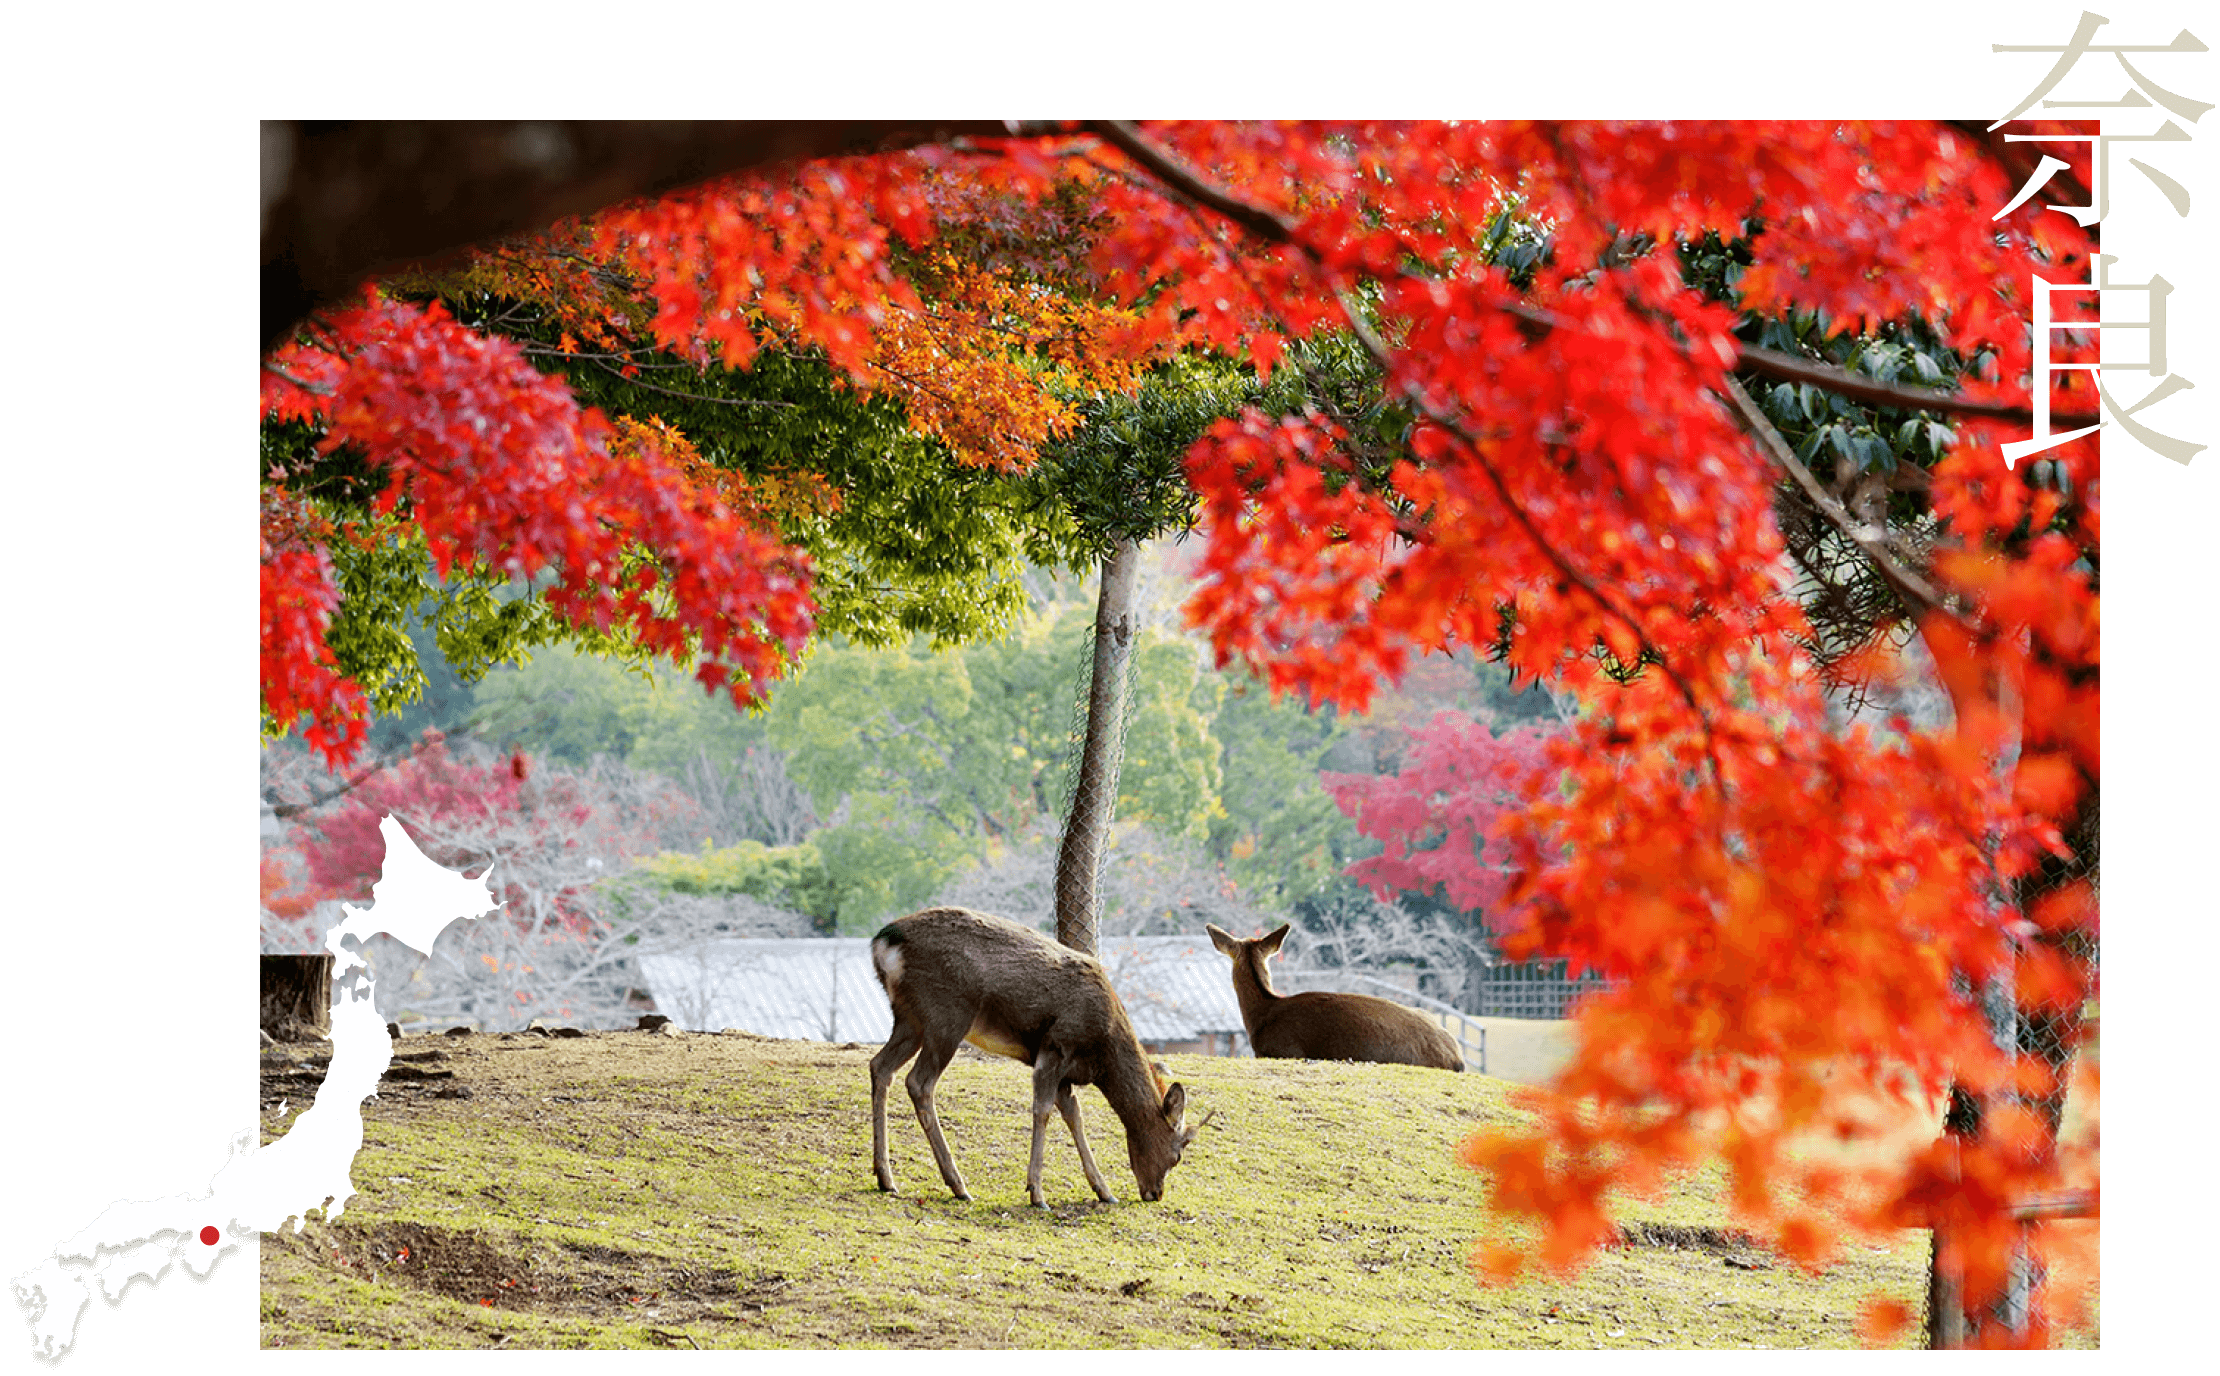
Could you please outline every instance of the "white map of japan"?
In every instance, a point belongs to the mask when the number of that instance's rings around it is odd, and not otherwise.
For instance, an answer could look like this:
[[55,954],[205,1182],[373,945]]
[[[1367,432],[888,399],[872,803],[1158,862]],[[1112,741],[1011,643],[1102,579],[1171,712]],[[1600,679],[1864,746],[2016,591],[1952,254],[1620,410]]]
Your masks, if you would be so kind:
[[360,1103],[374,1092],[392,1057],[386,1024],[376,1010],[372,974],[357,949],[380,931],[426,955],[449,924],[497,909],[484,880],[468,879],[428,859],[389,815],[380,822],[386,856],[370,909],[344,908],[345,917],[325,938],[334,958],[331,1062],[313,1104],[299,1114],[284,1137],[257,1148],[255,1131],[240,1134],[206,1194],[117,1203],[75,1236],[59,1244],[42,1264],[13,1279],[13,1289],[31,1330],[33,1353],[50,1361],[69,1349],[86,1306],[96,1290],[113,1304],[135,1278],[158,1281],[175,1263],[200,1276],[247,1237],[298,1223],[305,1212],[320,1208],[336,1218],[354,1193],[350,1169],[364,1138]]

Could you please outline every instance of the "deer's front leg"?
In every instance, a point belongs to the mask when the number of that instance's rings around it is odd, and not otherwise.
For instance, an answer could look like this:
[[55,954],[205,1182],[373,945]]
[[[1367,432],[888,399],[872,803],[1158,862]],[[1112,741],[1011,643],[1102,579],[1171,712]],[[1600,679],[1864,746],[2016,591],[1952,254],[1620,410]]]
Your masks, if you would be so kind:
[[1099,1199],[1106,1203],[1115,1203],[1116,1199],[1109,1191],[1092,1156],[1083,1128],[1075,1088],[1066,1080],[1059,1085],[1057,1103],[1075,1144],[1085,1176]]
[[1035,1065],[1031,1147],[1028,1180],[1029,1200],[1034,1207],[1047,1208],[1041,1182],[1046,1132],[1050,1116],[1057,1109],[1063,1073],[1062,1059],[1045,1050]]

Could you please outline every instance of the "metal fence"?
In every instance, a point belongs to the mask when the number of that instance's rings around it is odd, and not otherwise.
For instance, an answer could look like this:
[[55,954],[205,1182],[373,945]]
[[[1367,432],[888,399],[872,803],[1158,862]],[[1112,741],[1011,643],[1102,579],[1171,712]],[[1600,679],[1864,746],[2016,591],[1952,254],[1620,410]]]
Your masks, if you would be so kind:
[[1569,973],[1568,962],[1562,959],[1494,965],[1478,972],[1478,1016],[1548,1019],[1566,1018],[1574,1001],[1587,993],[1607,988],[1608,981],[1591,971],[1583,970],[1577,978]]

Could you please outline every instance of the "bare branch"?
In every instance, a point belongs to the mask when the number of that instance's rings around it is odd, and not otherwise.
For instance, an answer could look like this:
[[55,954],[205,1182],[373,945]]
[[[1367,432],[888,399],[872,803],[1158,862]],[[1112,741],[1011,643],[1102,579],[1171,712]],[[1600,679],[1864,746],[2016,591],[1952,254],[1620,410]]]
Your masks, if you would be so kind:
[[[599,358],[591,358],[590,362],[604,371],[634,386],[677,399],[741,408],[795,409],[797,403],[768,399],[749,399],[717,397],[668,387],[646,381],[636,376],[628,377],[619,369]],[[560,350],[530,350],[526,352],[562,356]]]
[[353,790],[385,770],[399,763],[409,751],[405,750],[375,759],[370,765],[327,792],[298,803],[273,804],[271,810],[274,817],[282,820],[313,811]]
[[[2031,426],[2035,417],[2029,407],[1973,400],[1923,388],[1912,388],[1878,382],[1831,365],[1820,364],[1761,347],[1746,345],[1740,347],[1736,370],[1781,381],[1803,383],[1874,406],[1922,410]],[[2062,429],[2077,429],[2101,423],[2101,415],[2091,412],[2052,411],[2052,426]]]

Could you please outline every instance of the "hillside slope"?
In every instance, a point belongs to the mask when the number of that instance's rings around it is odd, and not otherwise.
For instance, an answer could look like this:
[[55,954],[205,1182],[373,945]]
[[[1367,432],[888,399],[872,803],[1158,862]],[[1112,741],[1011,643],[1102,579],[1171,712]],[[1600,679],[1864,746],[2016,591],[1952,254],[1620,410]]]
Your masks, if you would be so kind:
[[[1091,1089],[1081,1100],[1118,1205],[1095,1204],[1059,1123],[1047,1152],[1048,1211],[1025,1207],[1029,1080],[1023,1066],[963,1052],[940,1083],[939,1110],[976,1202],[949,1197],[900,1090],[889,1110],[899,1195],[882,1195],[871,1182],[867,1047],[666,1032],[408,1038],[367,1116],[355,1198],[337,1221],[262,1239],[265,1347],[1230,1347],[1618,1347],[1853,1346],[1859,1302],[1878,1293],[1920,1309],[1925,1235],[1879,1249],[1852,1243],[1834,1270],[1813,1279],[1754,1250],[1726,1230],[1714,1178],[1631,1208],[1633,1242],[1606,1254],[1579,1279],[1483,1290],[1466,1267],[1482,1218],[1482,1180],[1455,1162],[1455,1145],[1477,1125],[1513,1116],[1504,1081],[1411,1068],[1168,1057],[1191,1094],[1190,1120],[1217,1113],[1155,1204],[1135,1204],[1121,1130]],[[264,1134],[274,1137],[313,1091],[316,1068],[281,1048],[264,1054]]]

